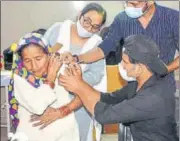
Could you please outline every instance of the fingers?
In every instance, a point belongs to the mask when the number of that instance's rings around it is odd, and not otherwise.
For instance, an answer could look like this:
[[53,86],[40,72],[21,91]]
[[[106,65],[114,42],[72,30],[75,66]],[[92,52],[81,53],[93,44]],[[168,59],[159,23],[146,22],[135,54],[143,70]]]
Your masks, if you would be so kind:
[[49,67],[53,66],[52,65],[53,59],[53,54],[50,54],[49,59]]
[[60,61],[66,64],[68,64],[74,62],[75,62],[73,55],[69,52],[65,52],[61,54],[60,55],[57,51],[56,53],[52,53],[50,56],[50,58],[53,60],[51,60],[52,62],[55,57],[57,57],[60,59],[58,60],[62,60]]
[[72,74],[71,68],[70,70],[67,66],[64,71],[64,75],[67,76],[71,76]]
[[60,60],[60,56],[56,56],[55,60],[55,64],[57,69],[56,70],[58,71],[62,65],[63,63],[61,59]]
[[64,80],[60,80],[59,83],[59,85],[63,86],[64,88],[67,87],[68,87],[68,83]]
[[58,56],[57,54],[59,53],[56,53],[53,57],[53,62],[55,65],[62,64],[62,61],[60,57],[60,53]]
[[41,118],[40,116],[35,116],[31,118],[30,121],[31,122],[39,121]]
[[46,123],[47,122],[49,121],[47,121],[42,120],[38,122],[34,124],[33,123],[33,127],[39,126]]
[[59,80],[63,82],[67,82],[66,81],[68,78],[69,77],[64,75],[60,74],[59,75]]
[[73,63],[69,65],[70,68],[74,76],[75,75],[81,75],[81,69],[80,65],[76,63]]
[[52,53],[50,56],[49,65],[49,69],[53,69],[56,73],[62,65],[64,63],[62,61],[59,53]]
[[76,63],[74,66],[76,69],[77,76],[78,75],[82,75],[81,65],[80,67],[80,65]]
[[63,78],[65,76],[61,75],[60,75],[58,80],[58,84],[62,86],[66,89],[67,86],[68,88],[68,85],[67,80]]
[[55,55],[55,53],[51,53],[53,54],[50,54],[49,67],[53,67]]
[[73,75],[77,75],[76,66],[75,68],[75,63],[74,63],[70,65],[69,68],[72,72]]
[[44,116],[32,119],[32,121],[40,121],[36,123],[32,125],[34,126],[32,127],[41,126],[39,125],[50,123],[48,122],[55,120],[53,119],[57,117],[55,116],[49,115],[45,115],[47,116]]
[[34,118],[40,117],[40,116],[33,114],[35,115],[31,115],[30,117],[31,119]]
[[72,62],[73,60],[74,62],[74,59],[71,53],[69,52],[65,52],[61,54],[62,60],[63,58],[63,63],[68,64]]
[[75,66],[76,70],[81,71],[81,66],[80,65],[76,63]]
[[[50,124],[57,120],[58,120],[58,119],[63,117],[63,112],[62,114],[59,110],[55,110],[51,115],[51,117],[47,119],[50,119],[45,121],[47,122],[43,122],[43,125],[40,123],[35,124],[38,125],[40,125],[41,124],[42,126],[41,125],[40,130],[44,129],[46,127]],[[63,108],[62,109],[63,111]]]
[[52,53],[50,56],[51,62],[53,63],[57,61],[61,62],[61,60],[62,60],[60,56],[62,56],[58,53]]
[[61,117],[54,117],[53,119],[49,120],[49,121],[44,123],[39,129],[41,130],[45,128],[49,125],[55,121],[59,118]]
[[39,129],[41,130],[48,126],[49,125],[56,120],[51,120],[47,122],[42,125]]
[[74,62],[74,59],[72,55],[73,54],[68,53],[66,54],[64,59],[66,60],[64,60],[66,64],[67,61],[68,64],[72,62],[73,60]]

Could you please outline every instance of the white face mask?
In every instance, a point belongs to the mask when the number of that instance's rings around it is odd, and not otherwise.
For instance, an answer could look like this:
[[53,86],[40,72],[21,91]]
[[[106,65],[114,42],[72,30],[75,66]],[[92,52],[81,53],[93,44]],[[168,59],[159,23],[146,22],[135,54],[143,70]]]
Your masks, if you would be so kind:
[[85,29],[84,29],[80,23],[79,19],[77,22],[77,31],[79,36],[83,38],[87,38],[93,36],[93,33],[89,32]]
[[123,79],[127,81],[136,81],[136,78],[132,77],[130,77],[127,75],[127,71],[122,67],[121,63],[118,64],[119,72],[120,74]]

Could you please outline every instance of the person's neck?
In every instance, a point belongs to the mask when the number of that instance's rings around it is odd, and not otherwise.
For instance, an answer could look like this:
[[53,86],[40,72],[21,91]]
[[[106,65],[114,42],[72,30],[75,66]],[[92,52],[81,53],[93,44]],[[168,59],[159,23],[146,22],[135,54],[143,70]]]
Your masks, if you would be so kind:
[[136,79],[138,83],[137,91],[139,91],[143,85],[144,85],[147,80],[149,80],[150,76],[151,78],[153,74],[150,72],[144,72],[143,74],[136,78]]
[[154,14],[156,9],[155,4],[153,4],[148,10],[145,14],[138,19],[144,28],[146,28],[149,23],[151,20]]

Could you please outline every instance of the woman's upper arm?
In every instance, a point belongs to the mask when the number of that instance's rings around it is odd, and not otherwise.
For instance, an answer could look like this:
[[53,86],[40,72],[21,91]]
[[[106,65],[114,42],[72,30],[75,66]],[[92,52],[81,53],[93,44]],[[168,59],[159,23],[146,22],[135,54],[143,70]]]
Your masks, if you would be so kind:
[[57,41],[59,34],[62,23],[61,22],[57,22],[54,24],[49,28],[47,30],[44,36],[45,40],[49,43],[48,44],[52,46],[56,44],[57,42]]
[[88,70],[85,71],[83,75],[83,80],[89,84],[93,86],[94,85],[98,85],[96,84],[100,83],[101,80],[105,74],[104,75],[105,64],[104,59],[103,59],[101,60],[100,60],[96,62],[89,64],[88,63],[89,67]]

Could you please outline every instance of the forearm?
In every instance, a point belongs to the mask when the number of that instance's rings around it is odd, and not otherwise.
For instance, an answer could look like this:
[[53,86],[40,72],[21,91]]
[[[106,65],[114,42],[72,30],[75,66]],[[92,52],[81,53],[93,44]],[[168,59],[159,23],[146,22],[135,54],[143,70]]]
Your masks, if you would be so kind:
[[103,51],[98,47],[96,48],[95,48],[88,52],[79,56],[79,61],[81,62],[82,61],[86,63],[89,63],[97,61],[105,57]]
[[68,105],[67,103],[68,108],[72,111],[74,111],[81,107],[83,104],[81,100],[77,95]]
[[81,84],[81,88],[80,86],[76,92],[75,92],[80,98],[83,103],[83,104],[89,112],[93,115],[94,115],[94,108],[96,104],[100,99],[100,93],[94,89],[86,83],[82,81]]
[[179,56],[177,56],[174,61],[167,66],[168,67],[168,71],[169,73],[178,69],[179,67]]
[[121,102],[126,99],[127,99],[127,94],[121,94],[123,95],[119,94],[121,96],[117,97],[116,96],[116,95],[111,94],[113,93],[106,94],[108,93],[104,94],[101,94],[101,98],[100,101],[101,101],[108,104],[116,104]]

